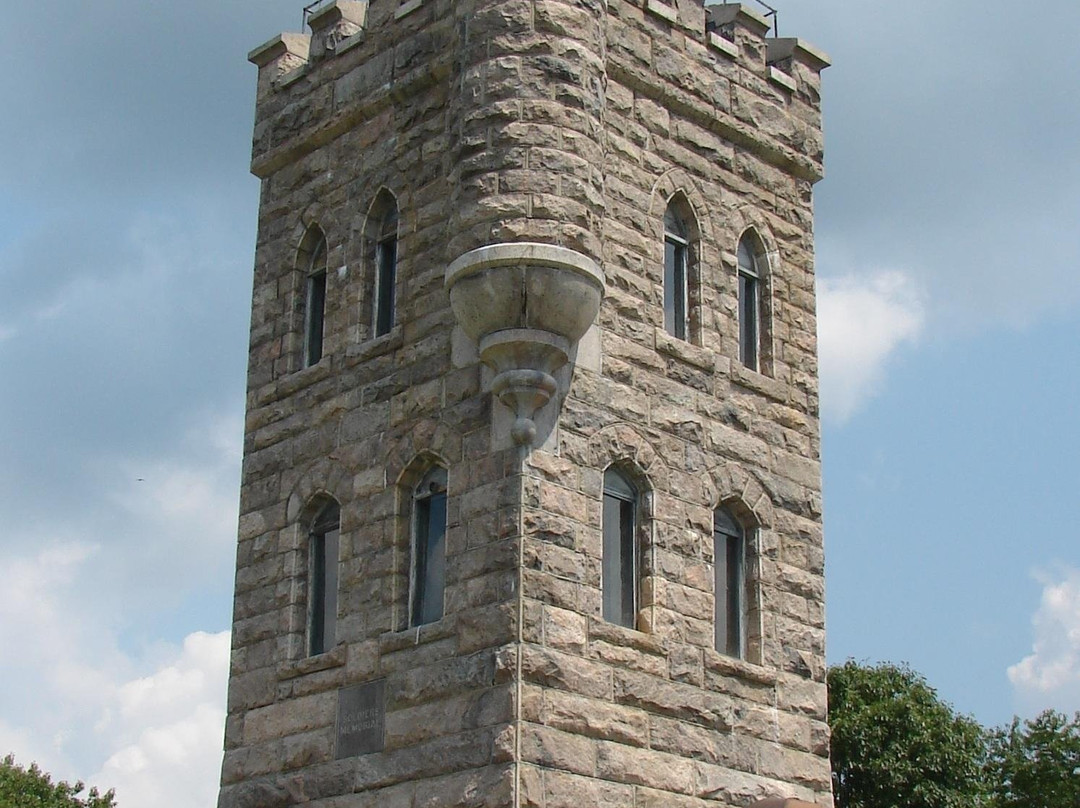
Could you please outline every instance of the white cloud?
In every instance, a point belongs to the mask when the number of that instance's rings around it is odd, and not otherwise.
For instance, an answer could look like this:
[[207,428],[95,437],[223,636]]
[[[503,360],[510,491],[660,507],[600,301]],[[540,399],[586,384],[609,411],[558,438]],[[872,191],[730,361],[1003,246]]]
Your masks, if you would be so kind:
[[80,510],[36,511],[33,519],[8,523],[0,533],[0,566],[7,582],[0,590],[0,670],[4,671],[0,700],[0,756],[12,751],[20,763],[35,761],[58,779],[87,781],[104,789],[115,787],[120,808],[189,808],[214,804],[220,770],[230,634],[192,631],[201,622],[220,629],[228,620],[227,599],[221,598],[220,609],[206,610],[207,595],[228,590],[235,540],[241,426],[237,417],[213,414],[176,437],[171,452],[156,456],[105,457],[84,465],[101,493]]
[[901,345],[918,339],[924,324],[924,307],[917,287],[906,274],[896,271],[878,271],[867,276],[848,275],[838,278],[820,278],[818,286],[818,324],[822,409],[825,416],[840,421],[846,420],[879,389],[888,360]]
[[1040,710],[1049,707],[1067,711],[1080,710],[1080,569],[1063,567],[1052,573],[1040,572],[1035,575],[1043,586],[1041,602],[1032,619],[1034,638],[1032,653],[1008,668],[1007,673],[1020,703],[1030,710]]
[[0,723],[0,756],[12,751],[21,764],[36,762],[60,780],[85,780],[104,789],[116,788],[120,808],[152,805],[158,808],[191,808],[214,804],[220,768],[230,641],[228,632],[187,634],[180,647],[159,644],[139,654],[121,651],[108,616],[97,612],[92,602],[84,602],[70,584],[92,577],[98,549],[70,543],[40,549],[30,557],[0,559],[13,584],[0,592],[0,664],[5,670],[5,691],[0,699],[5,718]]
[[91,781],[116,788],[120,808],[152,805],[173,808],[195,808],[215,804],[221,761],[230,639],[228,631],[215,634],[199,632],[188,635],[178,656],[147,676],[131,680],[118,687],[114,713],[95,729],[108,743],[105,749],[113,750]]
[[[107,494],[107,510],[115,516],[114,540],[131,548],[123,563],[154,567],[167,564],[174,574],[169,581],[158,576],[129,584],[141,590],[150,586],[159,598],[174,586],[184,586],[212,568],[231,572],[236,531],[243,425],[238,405],[236,413],[209,416],[182,435],[175,455],[110,458],[100,462],[97,473],[117,482]],[[192,577],[176,573],[190,573]]]

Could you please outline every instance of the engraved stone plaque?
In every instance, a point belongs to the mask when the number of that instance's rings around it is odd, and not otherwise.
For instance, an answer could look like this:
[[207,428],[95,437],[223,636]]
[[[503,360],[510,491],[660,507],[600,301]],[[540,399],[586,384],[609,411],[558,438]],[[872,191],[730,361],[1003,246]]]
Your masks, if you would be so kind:
[[385,700],[385,679],[370,682],[340,689],[336,729],[336,758],[341,759],[381,751],[384,746]]

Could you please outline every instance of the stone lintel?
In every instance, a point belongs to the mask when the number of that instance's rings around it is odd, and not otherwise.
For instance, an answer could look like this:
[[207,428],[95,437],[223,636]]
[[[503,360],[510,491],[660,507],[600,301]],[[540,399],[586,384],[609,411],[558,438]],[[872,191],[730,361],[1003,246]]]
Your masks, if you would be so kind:
[[815,804],[801,800],[792,798],[770,798],[765,800],[761,800],[752,804],[749,808],[819,808]]
[[289,55],[303,61],[307,61],[310,45],[310,35],[299,33],[285,32],[276,36],[249,52],[247,59],[261,69],[284,56]]
[[761,37],[765,37],[771,29],[771,24],[767,18],[748,6],[736,3],[706,6],[707,24],[709,29],[719,28],[726,25],[737,24],[751,31]]
[[812,70],[818,72],[831,65],[831,60],[827,54],[809,43],[796,37],[767,39],[767,64],[773,64],[790,59],[796,60],[804,64]]

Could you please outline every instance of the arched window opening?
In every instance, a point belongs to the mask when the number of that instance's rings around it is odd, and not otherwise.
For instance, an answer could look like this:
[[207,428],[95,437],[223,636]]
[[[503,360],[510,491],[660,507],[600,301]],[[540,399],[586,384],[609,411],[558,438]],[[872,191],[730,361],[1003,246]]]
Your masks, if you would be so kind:
[[606,621],[631,628],[635,628],[638,603],[638,566],[636,534],[639,496],[635,486],[617,469],[609,468],[604,475],[602,525],[603,537],[602,556],[602,587],[603,617]]
[[755,371],[759,370],[761,347],[761,303],[764,260],[759,239],[749,230],[740,240],[737,253],[738,277],[739,358],[743,365]]
[[665,238],[664,278],[663,282],[664,302],[664,328],[667,333],[681,340],[688,339],[689,306],[688,295],[688,272],[690,245],[690,236],[684,218],[678,213],[674,199],[666,209],[664,220]]
[[446,570],[446,509],[447,473],[445,468],[435,466],[425,476],[413,491],[412,542],[412,563],[410,589],[410,626],[417,626],[437,621],[443,617]]
[[312,522],[309,532],[309,544],[308,567],[309,571],[308,604],[308,654],[313,655],[324,653],[334,647],[336,640],[340,522],[340,509],[337,502],[330,500],[318,512]]
[[309,249],[310,260],[308,264],[305,291],[304,367],[309,367],[319,362],[323,355],[327,278],[327,243],[324,235],[316,229],[308,234],[315,239]]
[[714,511],[714,548],[715,636],[715,648],[721,653],[741,659],[746,659],[749,608],[746,541],[746,534],[741,524],[726,507],[721,506]]
[[374,272],[373,299],[373,336],[378,337],[390,332],[396,322],[396,299],[399,215],[396,201],[390,193],[384,190],[377,197],[369,215],[368,235]]

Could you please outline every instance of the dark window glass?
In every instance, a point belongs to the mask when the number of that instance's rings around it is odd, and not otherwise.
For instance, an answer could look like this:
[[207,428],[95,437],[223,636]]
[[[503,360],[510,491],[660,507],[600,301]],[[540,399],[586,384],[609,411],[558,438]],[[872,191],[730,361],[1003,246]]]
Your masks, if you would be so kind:
[[396,204],[392,199],[387,199],[389,206],[380,221],[375,251],[376,276],[375,297],[375,336],[385,335],[392,329],[395,319],[395,296],[397,253],[397,236],[398,216]]
[[435,468],[424,477],[414,494],[413,535],[413,562],[411,596],[410,625],[416,626],[437,621],[443,617],[446,562],[445,557],[446,511],[446,470],[441,468]]
[[309,654],[313,655],[323,653],[331,649],[336,643],[339,543],[339,509],[336,503],[328,503],[318,514],[312,526],[309,541],[309,629],[308,636]]
[[313,365],[321,360],[323,353],[323,344],[327,277],[326,266],[326,240],[320,237],[314,249],[307,279],[305,310],[305,346],[304,361],[305,367]]
[[744,366],[754,370],[758,370],[760,338],[760,312],[761,280],[759,268],[759,260],[751,237],[748,233],[740,241],[738,249],[738,279],[739,283],[738,296],[740,360]]
[[687,339],[687,266],[688,244],[686,227],[675,211],[669,206],[665,216],[664,310],[664,325],[666,332],[680,339]]
[[719,508],[714,513],[714,575],[715,597],[715,645],[717,650],[731,657],[745,658],[747,607],[745,569],[745,538],[743,529],[725,508]]
[[636,626],[637,596],[636,520],[638,499],[636,489],[617,471],[610,469],[604,475],[603,512],[603,547],[602,572],[603,616],[606,621],[632,628]]

